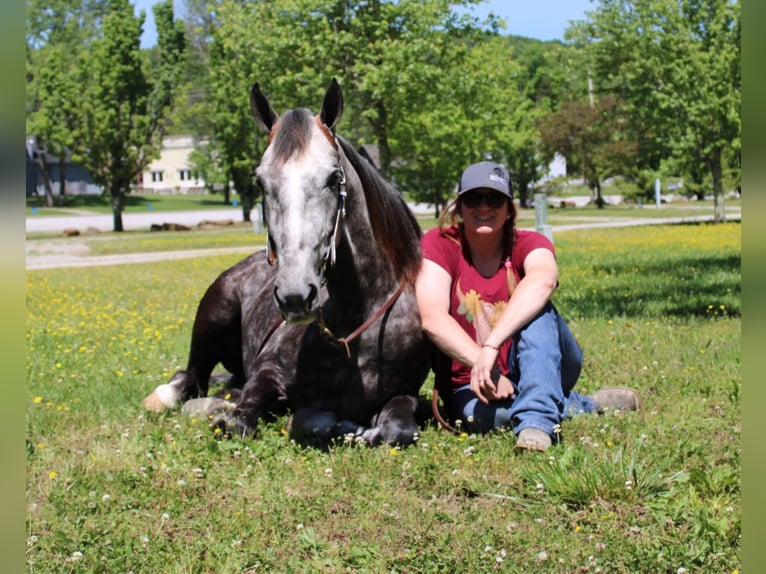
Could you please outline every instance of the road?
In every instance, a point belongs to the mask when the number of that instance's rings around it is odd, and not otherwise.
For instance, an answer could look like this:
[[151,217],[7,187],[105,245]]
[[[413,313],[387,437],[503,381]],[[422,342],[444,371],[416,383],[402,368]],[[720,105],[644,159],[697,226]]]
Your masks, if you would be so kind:
[[[93,256],[89,254],[89,248],[85,240],[77,237],[26,240],[26,270],[66,267],[83,267],[147,262],[240,252],[244,254],[252,252],[252,247],[239,247]],[[241,221],[242,214],[239,208],[198,211],[123,213],[123,225],[126,230],[149,230],[152,224],[175,223],[195,228],[201,221],[221,221],[226,220]],[[76,229],[83,234],[89,229],[96,229],[100,232],[110,232],[113,227],[112,215],[79,215],[61,216],[27,216],[26,221],[26,233],[61,233],[67,229]],[[674,218],[614,218],[582,217],[580,222],[552,226],[552,234],[578,229],[699,222],[712,220],[712,214]],[[431,215],[433,209],[424,203],[410,206],[416,214]],[[741,221],[741,211],[729,211],[726,220]]]

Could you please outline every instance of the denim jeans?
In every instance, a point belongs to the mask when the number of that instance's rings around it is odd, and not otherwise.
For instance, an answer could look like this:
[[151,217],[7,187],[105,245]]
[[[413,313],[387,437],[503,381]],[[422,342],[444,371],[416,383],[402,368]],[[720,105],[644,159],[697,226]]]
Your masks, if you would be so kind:
[[573,388],[581,372],[583,361],[582,351],[566,323],[550,303],[515,336],[508,361],[511,371],[509,377],[516,391],[514,397],[501,401],[492,401],[487,405],[479,401],[468,385],[456,388],[450,402],[449,408],[453,417],[460,420],[470,432],[485,432],[494,428],[511,427],[516,435],[525,428],[530,427],[542,430],[556,440],[559,430],[558,426],[563,419],[576,414],[596,411],[596,404],[590,397],[577,393]]

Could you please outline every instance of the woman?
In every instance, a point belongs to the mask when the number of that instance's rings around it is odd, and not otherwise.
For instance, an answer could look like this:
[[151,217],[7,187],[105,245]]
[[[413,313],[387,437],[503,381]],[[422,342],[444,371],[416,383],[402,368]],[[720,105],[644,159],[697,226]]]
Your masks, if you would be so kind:
[[493,162],[485,161],[467,167],[461,176],[456,200],[442,215],[438,227],[428,231],[423,238],[424,262],[416,282],[416,294],[424,330],[437,347],[451,359],[452,396],[443,397],[452,418],[461,420],[470,430],[485,431],[500,427],[511,427],[516,435],[518,448],[545,451],[558,436],[562,419],[575,413],[600,412],[606,409],[634,410],[638,408],[638,395],[631,389],[620,387],[603,389],[587,397],[572,390],[582,368],[582,352],[566,324],[553,307],[551,298],[558,284],[558,270],[553,244],[541,233],[515,229],[515,212],[507,169]]

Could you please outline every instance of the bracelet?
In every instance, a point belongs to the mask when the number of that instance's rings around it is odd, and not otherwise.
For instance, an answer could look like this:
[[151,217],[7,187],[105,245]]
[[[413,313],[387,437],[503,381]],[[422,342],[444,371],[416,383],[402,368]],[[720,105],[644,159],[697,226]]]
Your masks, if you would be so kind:
[[481,346],[483,347],[487,347],[496,351],[500,350],[499,349],[499,346],[497,346],[487,343],[485,343]]

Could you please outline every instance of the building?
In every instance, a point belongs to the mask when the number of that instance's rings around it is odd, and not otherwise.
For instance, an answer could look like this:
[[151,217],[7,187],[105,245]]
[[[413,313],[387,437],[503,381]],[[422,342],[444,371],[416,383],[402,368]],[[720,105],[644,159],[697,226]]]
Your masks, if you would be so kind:
[[189,159],[189,154],[193,151],[198,140],[195,136],[189,135],[164,136],[159,158],[151,162],[143,172],[142,185],[135,190],[136,193],[165,194],[178,194],[201,193],[205,192],[205,181],[197,176]]
[[44,148],[38,146],[35,136],[29,136],[25,142],[26,184],[26,196],[45,196],[46,193],[40,159],[46,167],[51,186],[52,193],[56,196],[60,193],[62,172],[65,178],[65,191],[67,195],[83,195],[87,194],[96,195],[101,194],[101,188],[96,184],[88,171],[81,165],[71,161],[71,155],[67,153],[62,165],[61,158],[52,155]]

